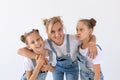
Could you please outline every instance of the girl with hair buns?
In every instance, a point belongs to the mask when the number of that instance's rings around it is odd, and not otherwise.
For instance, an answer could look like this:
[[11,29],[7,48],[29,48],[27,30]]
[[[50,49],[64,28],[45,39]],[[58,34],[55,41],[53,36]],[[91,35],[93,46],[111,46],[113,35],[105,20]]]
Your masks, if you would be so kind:
[[[53,80],[64,80],[64,75],[66,75],[66,80],[78,80],[79,78],[79,65],[77,60],[78,46],[79,44],[80,46],[81,41],[78,40],[75,35],[73,35],[65,34],[63,30],[63,23],[60,17],[58,16],[54,16],[56,17],[51,17],[53,18],[43,20],[44,24],[46,28],[46,32],[48,36],[48,39],[45,40],[45,48],[49,49],[52,53],[56,55],[57,64],[56,65],[56,69],[53,73]],[[90,42],[92,42],[88,45],[89,47],[90,55],[94,55],[92,57],[96,55],[97,52],[96,47],[94,44],[95,44],[95,36],[91,36],[91,38]],[[18,53],[21,55],[26,56],[32,58],[36,58],[36,55],[32,54],[32,52],[31,52],[25,48],[22,48],[18,50]]]
[[[41,69],[44,68],[45,68],[50,71],[54,71],[55,69],[56,68],[52,66],[55,66],[52,64],[57,64],[53,62],[55,61],[51,62],[53,61],[49,62],[48,60],[50,60],[50,56],[49,56],[50,54],[48,50],[43,47],[44,45],[42,37],[39,35],[39,31],[37,29],[33,29],[33,30],[29,32],[24,34],[24,35],[21,36],[21,41],[25,43],[26,44],[28,49],[32,52],[35,52],[33,53],[40,56],[35,60],[36,59],[32,59],[25,57],[24,62],[24,66],[25,72],[22,77],[21,80],[45,80],[47,74],[47,70],[46,72],[42,72]],[[56,62],[56,59],[55,60]]]
[[96,24],[96,20],[92,18],[90,19],[82,19],[78,21],[76,29],[77,33],[77,35],[78,39],[82,41],[82,43],[79,47],[79,52],[81,57],[82,54],[84,60],[82,61],[84,62],[80,62],[80,72],[81,80],[103,80],[103,76],[101,71],[100,66],[102,56],[102,52],[100,46],[98,45],[96,45],[98,53],[98,54],[95,59],[90,58],[88,55],[89,51],[88,50],[88,46],[90,38],[90,35],[92,35],[93,30]]

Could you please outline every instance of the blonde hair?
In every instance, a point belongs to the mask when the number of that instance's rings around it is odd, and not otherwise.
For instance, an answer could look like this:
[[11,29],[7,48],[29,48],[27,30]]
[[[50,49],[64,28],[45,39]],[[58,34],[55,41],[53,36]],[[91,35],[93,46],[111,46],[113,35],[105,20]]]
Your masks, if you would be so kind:
[[39,30],[37,29],[31,29],[33,30],[27,33],[23,33],[25,34],[21,35],[20,40],[24,43],[28,44],[26,39],[28,35],[29,36],[31,33],[35,32],[39,34]]
[[45,26],[48,33],[52,32],[51,31],[52,26],[56,23],[59,22],[63,28],[63,21],[62,21],[60,16],[56,16],[54,17],[53,17],[49,19],[43,19],[43,22]]

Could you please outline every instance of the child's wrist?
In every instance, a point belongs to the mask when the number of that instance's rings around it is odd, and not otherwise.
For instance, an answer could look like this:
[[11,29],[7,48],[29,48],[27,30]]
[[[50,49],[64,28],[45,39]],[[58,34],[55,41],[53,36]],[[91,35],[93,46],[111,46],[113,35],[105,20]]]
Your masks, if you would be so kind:
[[39,56],[40,55],[35,55],[35,60],[37,60]]

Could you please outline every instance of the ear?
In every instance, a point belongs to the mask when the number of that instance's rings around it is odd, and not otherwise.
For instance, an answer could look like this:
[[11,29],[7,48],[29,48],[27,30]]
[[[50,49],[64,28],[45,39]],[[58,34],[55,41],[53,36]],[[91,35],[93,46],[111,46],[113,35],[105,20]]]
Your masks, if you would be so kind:
[[89,34],[91,35],[93,31],[93,29],[89,29]]

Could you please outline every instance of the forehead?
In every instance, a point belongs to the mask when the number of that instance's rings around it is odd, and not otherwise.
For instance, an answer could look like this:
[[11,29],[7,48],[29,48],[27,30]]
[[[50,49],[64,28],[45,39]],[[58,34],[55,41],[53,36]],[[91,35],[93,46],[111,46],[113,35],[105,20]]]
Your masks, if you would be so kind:
[[81,21],[79,22],[78,22],[77,26],[80,27],[88,26],[84,23],[86,22]]
[[52,27],[51,30],[56,30],[63,27],[62,26],[60,23],[60,22],[56,22]]
[[27,41],[29,38],[29,40],[33,40],[41,36],[38,34],[40,33],[34,32],[30,34],[26,37]]

